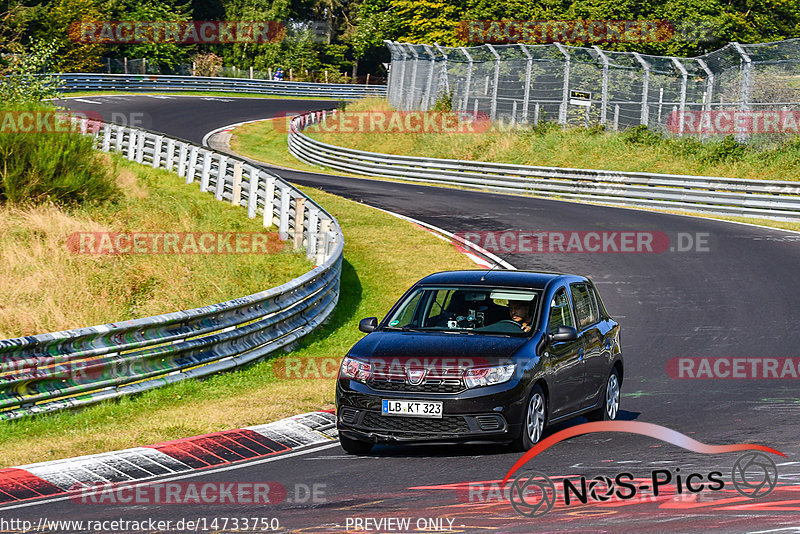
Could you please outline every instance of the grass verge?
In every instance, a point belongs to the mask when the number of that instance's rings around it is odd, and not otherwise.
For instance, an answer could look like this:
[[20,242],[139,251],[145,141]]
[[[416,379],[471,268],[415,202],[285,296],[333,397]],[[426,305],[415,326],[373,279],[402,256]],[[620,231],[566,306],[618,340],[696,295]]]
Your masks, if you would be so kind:
[[[360,177],[358,175],[305,164],[292,156],[286,148],[286,134],[280,129],[276,130],[272,119],[239,126],[233,131],[230,145],[235,152],[260,161],[283,167],[304,171],[352,177]],[[476,134],[466,134],[447,136],[407,136],[419,139],[435,137],[426,146],[430,153],[426,153],[422,148],[403,146],[402,134],[376,135],[368,137],[363,134],[327,134],[313,133],[310,128],[307,132],[313,137],[325,142],[341,146],[347,146],[367,151],[400,154],[410,154],[446,158],[465,158],[469,155],[446,152],[445,147],[465,142],[464,137],[478,138]],[[756,218],[711,215],[678,210],[650,209],[651,211],[708,218],[790,230],[800,231],[800,223]],[[387,109],[387,105],[380,99],[371,99],[351,104],[348,109]],[[605,168],[585,157],[580,163],[562,160],[563,166],[572,167]],[[368,179],[392,181],[403,181],[397,179],[368,176]],[[439,184],[425,184],[436,187],[464,188]],[[587,131],[575,130],[566,130],[581,135],[587,135]],[[525,164],[545,164],[529,162]]]
[[[1,467],[102,452],[268,422],[301,412],[332,406],[334,398],[334,381],[330,379],[281,379],[273,371],[274,359],[231,373],[217,375],[203,381],[193,380],[148,392],[138,396],[100,404],[77,412],[64,412],[0,424]],[[327,357],[340,359],[353,343],[363,335],[357,329],[358,320],[367,316],[382,316],[409,285],[426,274],[440,270],[475,267],[472,263],[448,244],[418,227],[363,205],[312,189],[301,188],[333,214],[342,225],[346,241],[339,303],[328,325],[306,338],[288,357],[295,358]],[[189,211],[196,210],[175,196],[170,202]],[[242,221],[249,221],[240,210],[236,211]],[[404,250],[415,250],[414,255],[406,254]]]

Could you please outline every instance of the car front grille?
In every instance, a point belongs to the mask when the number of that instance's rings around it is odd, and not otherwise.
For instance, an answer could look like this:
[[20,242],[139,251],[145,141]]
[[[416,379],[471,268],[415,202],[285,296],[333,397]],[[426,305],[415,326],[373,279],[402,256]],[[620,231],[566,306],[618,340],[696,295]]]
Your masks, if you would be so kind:
[[362,425],[370,430],[417,434],[452,434],[467,433],[471,430],[464,417],[460,416],[445,416],[440,419],[393,416],[383,416],[374,412],[366,412],[363,419]]
[[429,371],[420,384],[410,384],[405,375],[401,372],[382,373],[372,377],[368,383],[372,389],[382,391],[397,391],[415,393],[457,393],[467,389],[461,377],[462,370],[453,368],[439,370]]

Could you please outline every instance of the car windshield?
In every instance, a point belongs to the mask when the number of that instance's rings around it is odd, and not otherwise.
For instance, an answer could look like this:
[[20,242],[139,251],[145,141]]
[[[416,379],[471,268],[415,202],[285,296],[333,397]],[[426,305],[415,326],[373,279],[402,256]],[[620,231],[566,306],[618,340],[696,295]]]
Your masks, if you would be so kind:
[[458,333],[469,333],[515,335],[526,335],[532,331],[540,292],[536,290],[519,288],[448,286],[446,287],[421,287],[406,296],[386,323],[386,329],[426,331],[444,331]]

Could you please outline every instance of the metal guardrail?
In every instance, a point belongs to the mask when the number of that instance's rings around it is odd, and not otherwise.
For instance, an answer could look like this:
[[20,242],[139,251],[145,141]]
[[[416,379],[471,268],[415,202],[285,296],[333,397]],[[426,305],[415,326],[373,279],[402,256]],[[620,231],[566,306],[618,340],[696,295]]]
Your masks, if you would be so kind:
[[103,123],[94,135],[98,149],[122,152],[129,160],[177,172],[188,184],[198,180],[202,191],[213,193],[217,199],[244,207],[252,219],[261,211],[265,228],[277,225],[281,239],[292,240],[296,250],[305,246],[307,257],[318,266],[286,284],[227,302],[157,316],[47,334],[0,340],[0,421],[84,405],[242,366],[293,344],[325,321],[338,301],[344,238],[338,223],[328,212],[277,175],[251,165],[245,161],[156,133]]
[[297,159],[310,164],[358,174],[500,192],[525,193],[548,197],[580,200],[615,205],[691,211],[720,215],[757,217],[794,221],[800,220],[800,182],[753,180],[745,179],[549,167],[394,155],[361,151],[320,142],[301,133],[307,125],[323,120],[335,110],[299,115],[292,121],[288,137],[289,150]]
[[61,82],[59,89],[64,92],[91,91],[196,91],[243,92],[283,96],[296,96],[330,98],[345,100],[359,99],[371,96],[385,97],[387,93],[387,85],[335,84],[300,82],[276,81],[253,79],[164,75],[85,74],[81,73],[64,73],[55,75]]

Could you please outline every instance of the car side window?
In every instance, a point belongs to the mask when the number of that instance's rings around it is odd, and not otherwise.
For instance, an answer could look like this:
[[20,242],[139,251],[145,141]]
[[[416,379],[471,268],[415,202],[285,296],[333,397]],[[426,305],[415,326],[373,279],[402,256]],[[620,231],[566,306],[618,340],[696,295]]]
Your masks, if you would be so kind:
[[549,331],[552,333],[556,331],[558,327],[562,325],[567,326],[574,327],[574,324],[570,310],[569,303],[565,289],[561,288],[556,294],[551,301],[549,317]]
[[576,316],[580,329],[584,328],[595,323],[599,320],[599,314],[596,300],[587,284],[571,284],[571,289]]

